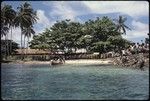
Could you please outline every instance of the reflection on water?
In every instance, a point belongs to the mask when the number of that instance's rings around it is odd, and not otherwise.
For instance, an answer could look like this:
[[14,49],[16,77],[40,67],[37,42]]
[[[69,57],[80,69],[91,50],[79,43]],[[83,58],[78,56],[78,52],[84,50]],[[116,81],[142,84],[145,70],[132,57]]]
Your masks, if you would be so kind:
[[52,67],[50,69],[49,65],[35,65],[7,64],[2,64],[1,73],[2,73],[1,82],[2,88],[1,90],[3,99],[20,100],[29,100],[27,99],[34,100],[53,100],[57,99],[57,100],[61,99],[65,100],[66,99],[86,100],[97,99],[101,100],[102,98],[103,100],[110,99],[133,99],[137,100],[139,99],[143,100],[144,99],[148,99],[149,89],[149,74],[148,70],[143,71],[124,68],[114,68],[113,66],[95,65],[64,65]]

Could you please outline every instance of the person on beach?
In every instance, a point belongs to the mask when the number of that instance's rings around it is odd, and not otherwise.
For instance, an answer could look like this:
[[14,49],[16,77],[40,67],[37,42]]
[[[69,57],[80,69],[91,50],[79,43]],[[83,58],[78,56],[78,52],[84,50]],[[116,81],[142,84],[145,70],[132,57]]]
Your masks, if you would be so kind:
[[127,50],[123,49],[125,50],[122,50],[122,56],[126,56],[126,52],[125,51]]
[[139,68],[142,70],[144,70],[144,66],[145,62],[142,58],[139,63]]
[[128,48],[126,52],[128,56],[132,55],[130,48]]

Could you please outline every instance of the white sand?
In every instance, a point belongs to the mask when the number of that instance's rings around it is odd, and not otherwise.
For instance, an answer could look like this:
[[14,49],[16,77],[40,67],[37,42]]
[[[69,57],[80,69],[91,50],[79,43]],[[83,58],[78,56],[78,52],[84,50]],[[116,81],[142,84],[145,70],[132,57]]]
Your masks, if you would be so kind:
[[109,64],[113,62],[111,60],[107,60],[97,59],[81,59],[77,60],[68,60],[64,63],[69,64]]
[[[110,59],[79,59],[77,60],[67,60],[66,59],[65,64],[112,64],[112,60]],[[50,64],[50,61],[28,61],[24,62],[22,61],[18,61],[16,62],[11,62],[13,63],[26,64]]]

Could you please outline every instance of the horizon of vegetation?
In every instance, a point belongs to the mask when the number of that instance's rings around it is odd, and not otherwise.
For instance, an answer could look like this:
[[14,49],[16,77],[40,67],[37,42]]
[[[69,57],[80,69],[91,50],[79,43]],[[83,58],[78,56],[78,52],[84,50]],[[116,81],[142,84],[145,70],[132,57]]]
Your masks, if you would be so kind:
[[33,38],[30,42],[30,46],[28,47],[35,49],[49,49],[52,51],[54,51],[60,49],[64,51],[71,52],[75,51],[82,48],[86,49],[87,52],[92,51],[100,52],[100,53],[108,51],[111,51],[117,48],[121,48],[120,49],[130,46],[129,45],[134,42],[131,42],[125,39],[120,35],[125,34],[126,34],[126,29],[132,30],[123,23],[128,19],[121,16],[119,16],[119,19],[115,19],[113,20],[107,17],[108,16],[101,17],[103,18],[97,17],[97,19],[96,20],[92,20],[90,19],[84,23],[80,23],[78,22],[72,21],[69,19],[64,20],[60,21],[56,21],[52,27],[48,28],[46,28],[44,32],[37,35],[34,35]]
[[[110,51],[120,51],[120,50],[128,47],[128,46],[134,42],[132,42],[122,37],[123,34],[126,34],[126,30],[132,30],[128,27],[129,26],[124,24],[127,19],[128,18],[121,16],[118,17],[120,18],[112,19],[106,16],[101,17],[97,17],[97,19],[95,20],[88,19],[90,20],[84,22],[84,23],[72,21],[69,19],[58,21],[55,23],[49,28],[45,28],[45,31],[36,35],[35,34],[34,27],[33,25],[37,22],[38,18],[36,12],[28,2],[25,2],[18,7],[17,6],[17,10],[14,10],[11,5],[2,5],[1,10],[1,37],[5,36],[5,44],[8,57],[11,53],[8,49],[12,50],[12,32],[13,28],[18,28],[18,26],[21,30],[21,51],[23,47],[23,43],[25,47],[25,43],[27,37],[27,43],[27,48],[29,47],[32,49],[47,49],[51,51],[62,50],[68,53],[76,52],[78,49],[82,49],[82,48],[86,49],[87,52],[95,52],[104,53]],[[8,43],[8,35],[9,29],[11,32],[11,40],[9,45]],[[29,37],[30,39],[31,35],[33,35],[33,39],[29,42]]]

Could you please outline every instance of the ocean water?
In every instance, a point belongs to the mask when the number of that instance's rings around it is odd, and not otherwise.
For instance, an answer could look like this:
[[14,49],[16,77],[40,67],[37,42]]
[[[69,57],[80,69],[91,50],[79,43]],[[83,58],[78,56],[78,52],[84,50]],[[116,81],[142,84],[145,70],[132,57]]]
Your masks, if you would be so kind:
[[64,65],[56,66],[42,65],[8,64],[2,64],[1,67],[1,96],[3,100],[122,100],[120,99],[127,100],[145,100],[149,98],[149,73],[148,68],[144,71],[139,70],[137,69],[133,69],[117,67],[109,65],[90,65],[86,64],[80,65]]

